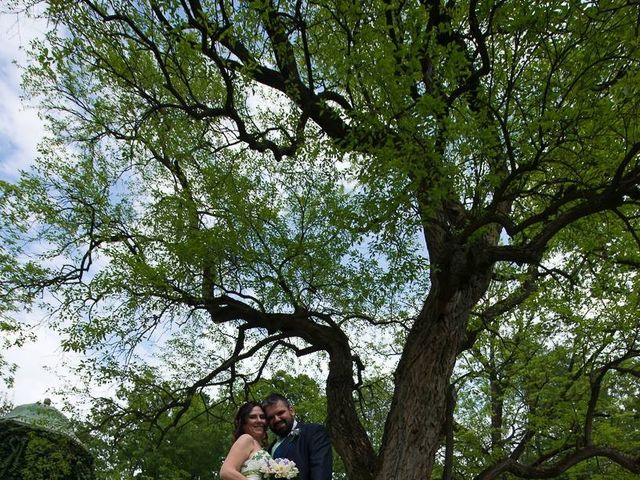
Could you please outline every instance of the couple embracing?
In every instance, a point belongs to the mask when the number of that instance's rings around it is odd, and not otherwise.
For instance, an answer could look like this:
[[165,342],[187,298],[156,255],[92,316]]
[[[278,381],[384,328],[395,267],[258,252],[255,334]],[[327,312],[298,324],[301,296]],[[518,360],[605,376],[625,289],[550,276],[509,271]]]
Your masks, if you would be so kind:
[[[332,454],[330,441],[327,431],[322,425],[303,423],[296,418],[294,409],[287,398],[277,393],[272,393],[261,404],[257,402],[247,402],[239,408],[234,421],[234,442],[220,470],[220,480],[261,480],[270,476],[277,478],[297,478],[301,480],[330,480],[332,476]],[[277,435],[277,439],[267,448],[267,425]]]

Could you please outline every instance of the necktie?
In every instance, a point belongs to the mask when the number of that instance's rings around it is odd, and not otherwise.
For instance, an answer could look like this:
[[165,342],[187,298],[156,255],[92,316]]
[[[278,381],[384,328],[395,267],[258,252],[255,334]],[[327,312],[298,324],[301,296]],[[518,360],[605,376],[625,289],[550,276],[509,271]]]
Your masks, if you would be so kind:
[[280,445],[286,438],[287,437],[279,437],[275,444],[273,446],[271,452],[272,455],[274,455],[277,449]]

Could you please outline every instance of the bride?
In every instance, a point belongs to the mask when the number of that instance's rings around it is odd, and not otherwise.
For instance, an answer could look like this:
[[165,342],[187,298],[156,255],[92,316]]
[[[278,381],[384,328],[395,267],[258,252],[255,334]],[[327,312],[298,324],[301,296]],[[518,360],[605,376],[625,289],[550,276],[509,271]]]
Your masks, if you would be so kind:
[[234,442],[220,470],[220,480],[262,480],[260,468],[268,463],[270,456],[264,448],[267,436],[266,427],[266,417],[264,411],[259,403],[251,401],[244,404],[239,408],[234,420],[235,429],[234,434]]

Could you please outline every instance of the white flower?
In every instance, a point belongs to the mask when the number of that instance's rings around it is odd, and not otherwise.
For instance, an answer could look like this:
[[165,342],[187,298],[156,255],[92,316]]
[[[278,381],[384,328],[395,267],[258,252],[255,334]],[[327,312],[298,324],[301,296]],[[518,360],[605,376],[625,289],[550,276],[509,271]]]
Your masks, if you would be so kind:
[[294,437],[301,435],[299,434],[301,433],[299,428],[295,428],[294,430],[293,428],[289,434],[289,436]]
[[278,458],[276,459],[271,459],[259,470],[266,476],[274,475],[274,478],[293,479],[298,475],[299,471],[294,461],[284,458]]

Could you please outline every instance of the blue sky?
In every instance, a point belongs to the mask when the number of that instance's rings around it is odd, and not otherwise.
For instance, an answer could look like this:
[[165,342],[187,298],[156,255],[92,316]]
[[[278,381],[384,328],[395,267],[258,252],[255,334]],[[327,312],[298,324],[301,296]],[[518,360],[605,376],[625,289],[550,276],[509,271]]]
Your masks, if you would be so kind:
[[[24,50],[32,39],[43,33],[44,25],[26,17],[3,13],[0,13],[0,179],[7,181],[16,181],[20,170],[28,169],[35,157],[37,145],[45,132],[34,108],[21,103],[20,74],[19,65],[25,65],[26,57]],[[60,376],[69,376],[68,370],[63,365],[65,360],[73,362],[73,357],[63,354],[60,348],[58,336],[42,325],[33,332],[37,334],[37,340],[20,348],[15,348],[5,353],[8,360],[18,364],[15,385],[11,390],[5,391],[4,386],[0,386],[0,395],[5,394],[14,405],[30,403],[50,397],[58,404],[63,403],[50,390],[62,384]],[[37,312],[20,314],[23,320],[29,322],[37,321],[42,317]]]
[[14,180],[17,176],[19,169],[26,168],[33,159],[38,140],[42,137],[43,131],[42,125],[34,109],[25,107],[20,101],[20,71],[15,62],[22,65],[27,61],[24,49],[32,39],[43,31],[36,22],[25,17],[7,14],[0,14],[0,178]]

